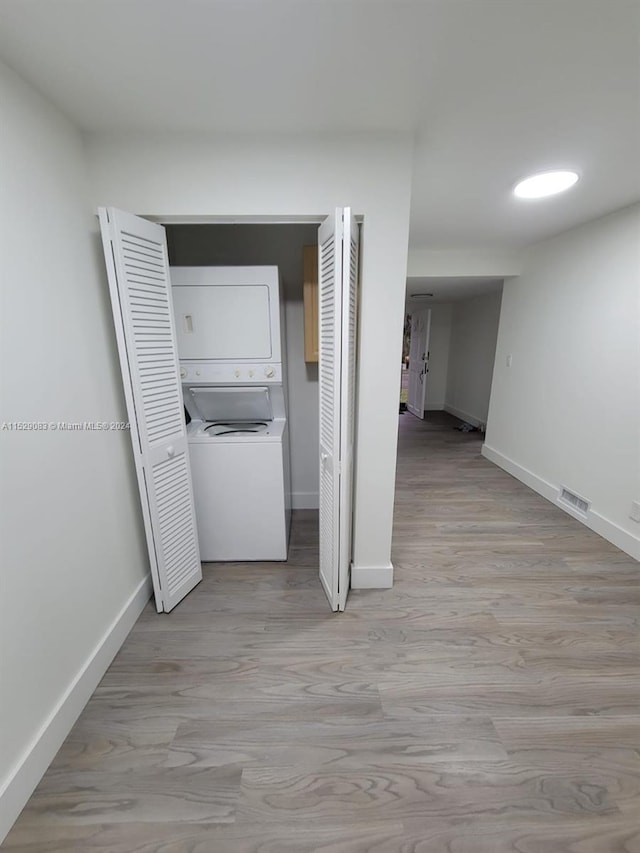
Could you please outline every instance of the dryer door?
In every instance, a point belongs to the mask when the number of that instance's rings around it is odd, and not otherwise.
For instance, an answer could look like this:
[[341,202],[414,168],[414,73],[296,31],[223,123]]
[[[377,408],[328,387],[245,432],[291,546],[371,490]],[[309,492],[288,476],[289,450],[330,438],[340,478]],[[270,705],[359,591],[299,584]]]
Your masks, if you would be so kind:
[[173,298],[177,328],[178,348],[181,359],[196,360],[211,360],[263,362],[273,360],[273,352],[270,313],[270,295],[268,285],[244,285],[182,286],[173,288]]
[[171,272],[179,357],[184,360],[194,360],[260,364],[280,363],[282,359],[278,268],[273,266],[223,267],[195,267],[173,266]]

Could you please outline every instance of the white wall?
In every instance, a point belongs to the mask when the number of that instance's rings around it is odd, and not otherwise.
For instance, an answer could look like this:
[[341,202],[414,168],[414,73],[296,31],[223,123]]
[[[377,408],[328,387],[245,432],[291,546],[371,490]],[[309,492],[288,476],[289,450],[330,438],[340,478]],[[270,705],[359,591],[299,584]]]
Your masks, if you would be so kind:
[[[640,525],[629,518],[631,500],[640,500],[640,209],[638,205],[590,223],[532,247],[527,254],[522,275],[505,283],[486,441],[486,455],[551,499],[562,485],[593,502],[587,523],[620,547],[640,558]],[[512,367],[507,367],[507,357],[512,355]]]
[[425,397],[425,410],[444,410],[445,401],[449,356],[452,310],[452,304],[436,304],[431,307],[431,323],[429,347],[430,356]]
[[449,360],[445,401],[445,409],[459,418],[475,425],[486,424],[488,413],[500,313],[501,292],[491,292],[480,296],[454,303],[452,312]]
[[407,269],[408,278],[419,278],[448,277],[461,278],[468,277],[475,278],[479,277],[499,279],[519,275],[522,269],[523,253],[521,249],[514,250],[494,249],[428,249],[414,247],[409,250]]
[[320,216],[329,214],[336,206],[350,205],[356,214],[364,216],[363,257],[359,351],[358,444],[356,453],[353,586],[391,583],[390,557],[397,434],[397,419],[407,255],[412,148],[410,136],[365,134],[340,138],[312,137],[192,138],[156,134],[129,136],[93,136],[87,140],[94,205],[107,204],[168,220],[178,216],[272,216],[288,218],[298,215]]
[[278,265],[281,274],[286,324],[286,356],[289,394],[288,413],[291,457],[292,501],[293,508],[317,508],[319,504],[319,472],[318,457],[319,435],[318,386],[318,365],[304,363],[303,291],[303,246],[317,243],[317,224],[289,225],[170,225],[166,227],[170,261],[176,265]]
[[[98,682],[149,594],[146,576],[148,569],[127,432],[15,431],[0,429],[2,470],[0,520],[2,557],[0,715],[0,840],[6,833]],[[2,192],[0,196],[2,305],[2,365],[1,422],[126,421],[95,221],[89,207],[82,140],[69,123],[21,79],[0,64]]]

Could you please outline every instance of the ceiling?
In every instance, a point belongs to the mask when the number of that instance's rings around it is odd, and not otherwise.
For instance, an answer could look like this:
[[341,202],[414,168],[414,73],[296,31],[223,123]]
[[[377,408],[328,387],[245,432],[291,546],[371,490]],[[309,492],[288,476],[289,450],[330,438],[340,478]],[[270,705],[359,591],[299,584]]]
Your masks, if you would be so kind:
[[[412,308],[419,307],[428,307],[434,304],[441,304],[465,300],[491,292],[501,291],[504,279],[481,277],[467,277],[412,277],[407,280],[407,306]],[[417,294],[433,294],[427,298],[415,298]]]
[[[415,138],[410,245],[414,248],[518,248],[640,199],[640,78],[638,60],[639,0],[233,0],[0,0],[0,55],[85,131],[158,131],[210,133],[321,133],[405,131]],[[525,203],[509,194],[514,181],[530,172],[555,167],[575,167],[583,178],[567,195]]]

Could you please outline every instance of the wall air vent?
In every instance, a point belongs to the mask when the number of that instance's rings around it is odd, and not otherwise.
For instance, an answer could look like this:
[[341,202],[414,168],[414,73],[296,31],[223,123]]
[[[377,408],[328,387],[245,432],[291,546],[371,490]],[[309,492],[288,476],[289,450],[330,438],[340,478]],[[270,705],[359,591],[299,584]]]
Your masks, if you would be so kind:
[[558,502],[566,506],[583,517],[586,517],[590,504],[590,502],[563,487],[561,492],[558,498]]

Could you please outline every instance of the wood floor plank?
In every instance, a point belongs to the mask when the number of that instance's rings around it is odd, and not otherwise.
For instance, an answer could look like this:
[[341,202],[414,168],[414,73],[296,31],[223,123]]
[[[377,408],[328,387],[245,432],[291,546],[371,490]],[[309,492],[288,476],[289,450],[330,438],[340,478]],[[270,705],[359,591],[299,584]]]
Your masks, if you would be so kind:
[[[356,720],[363,723],[385,719],[378,694],[364,699],[347,695],[328,698],[308,696],[294,702],[286,698],[270,697],[255,699],[250,702],[239,702],[223,698],[212,701],[208,698],[198,699],[186,698],[168,692],[164,693],[145,691],[123,695],[120,691],[110,691],[104,694],[94,696],[68,738],[73,739],[79,726],[88,719],[98,727],[103,723],[107,730],[113,726],[123,729],[148,725],[151,730],[160,728],[171,729],[174,734],[181,723],[199,721],[225,721],[232,719],[249,729],[258,724],[272,722],[297,723],[303,721],[323,722],[327,720],[334,720],[338,723]],[[83,728],[80,729],[79,739],[83,738]]]
[[181,823],[156,823],[84,825],[80,826],[16,827],[6,847],[7,853],[115,853],[366,853],[398,851],[397,843],[403,836],[403,826],[401,821],[334,822],[315,821],[303,824],[279,824],[275,822],[254,824],[228,825]]
[[504,760],[508,757],[489,717],[428,717],[419,721],[341,721],[332,717],[323,722],[302,720],[295,723],[266,723],[252,729],[236,720],[220,721],[198,721],[180,724],[166,758],[167,766],[221,766],[237,764],[247,767],[294,764],[318,767],[322,765],[343,768],[375,765],[384,762],[396,765],[422,767],[434,761]]
[[242,771],[238,767],[197,769],[185,768],[153,768],[124,772],[106,772],[101,769],[82,770],[52,769],[45,775],[36,792],[21,814],[20,822],[23,826],[68,824],[72,825],[139,822],[229,823],[234,821]]
[[640,716],[620,716],[614,717],[593,716],[585,717],[495,718],[494,725],[511,759],[523,764],[547,768],[590,767],[597,771],[617,772],[637,777],[637,789],[640,790]]
[[160,766],[165,763],[170,747],[174,740],[180,721],[177,717],[150,718],[146,716],[136,719],[114,720],[103,713],[98,714],[83,714],[58,752],[51,765],[51,770],[73,769],[92,769],[98,767],[105,772],[133,770]]
[[380,694],[384,712],[393,715],[401,714],[415,716],[452,713],[485,714],[495,719],[506,716],[621,715],[636,715],[640,706],[640,685],[626,674],[607,673],[606,669],[577,676],[573,672],[554,675],[546,678],[542,674],[537,681],[516,683],[510,679],[465,680],[459,676],[434,678],[419,684],[403,683],[390,683],[380,686]]
[[607,788],[608,777],[584,772],[553,773],[499,761],[463,764],[431,764],[423,768],[399,766],[390,762],[340,770],[294,766],[244,769],[238,807],[238,821],[305,821],[315,819],[404,819],[432,817],[466,818],[496,813],[513,817],[553,815],[616,814],[620,811],[612,801]]
[[573,818],[552,818],[545,816],[544,820],[497,818],[449,820],[438,819],[399,821],[336,822],[318,821],[299,824],[268,822],[238,826],[153,823],[127,824],[125,835],[121,824],[16,828],[6,849],[7,853],[162,853],[640,853],[640,833],[637,820],[616,815]]
[[[640,828],[636,819],[615,816],[583,816],[579,820],[547,817],[543,820],[517,819],[490,816],[481,820],[441,821],[408,821],[404,822],[401,851],[409,853],[640,853]],[[379,853],[392,853],[393,848],[381,847]]]

